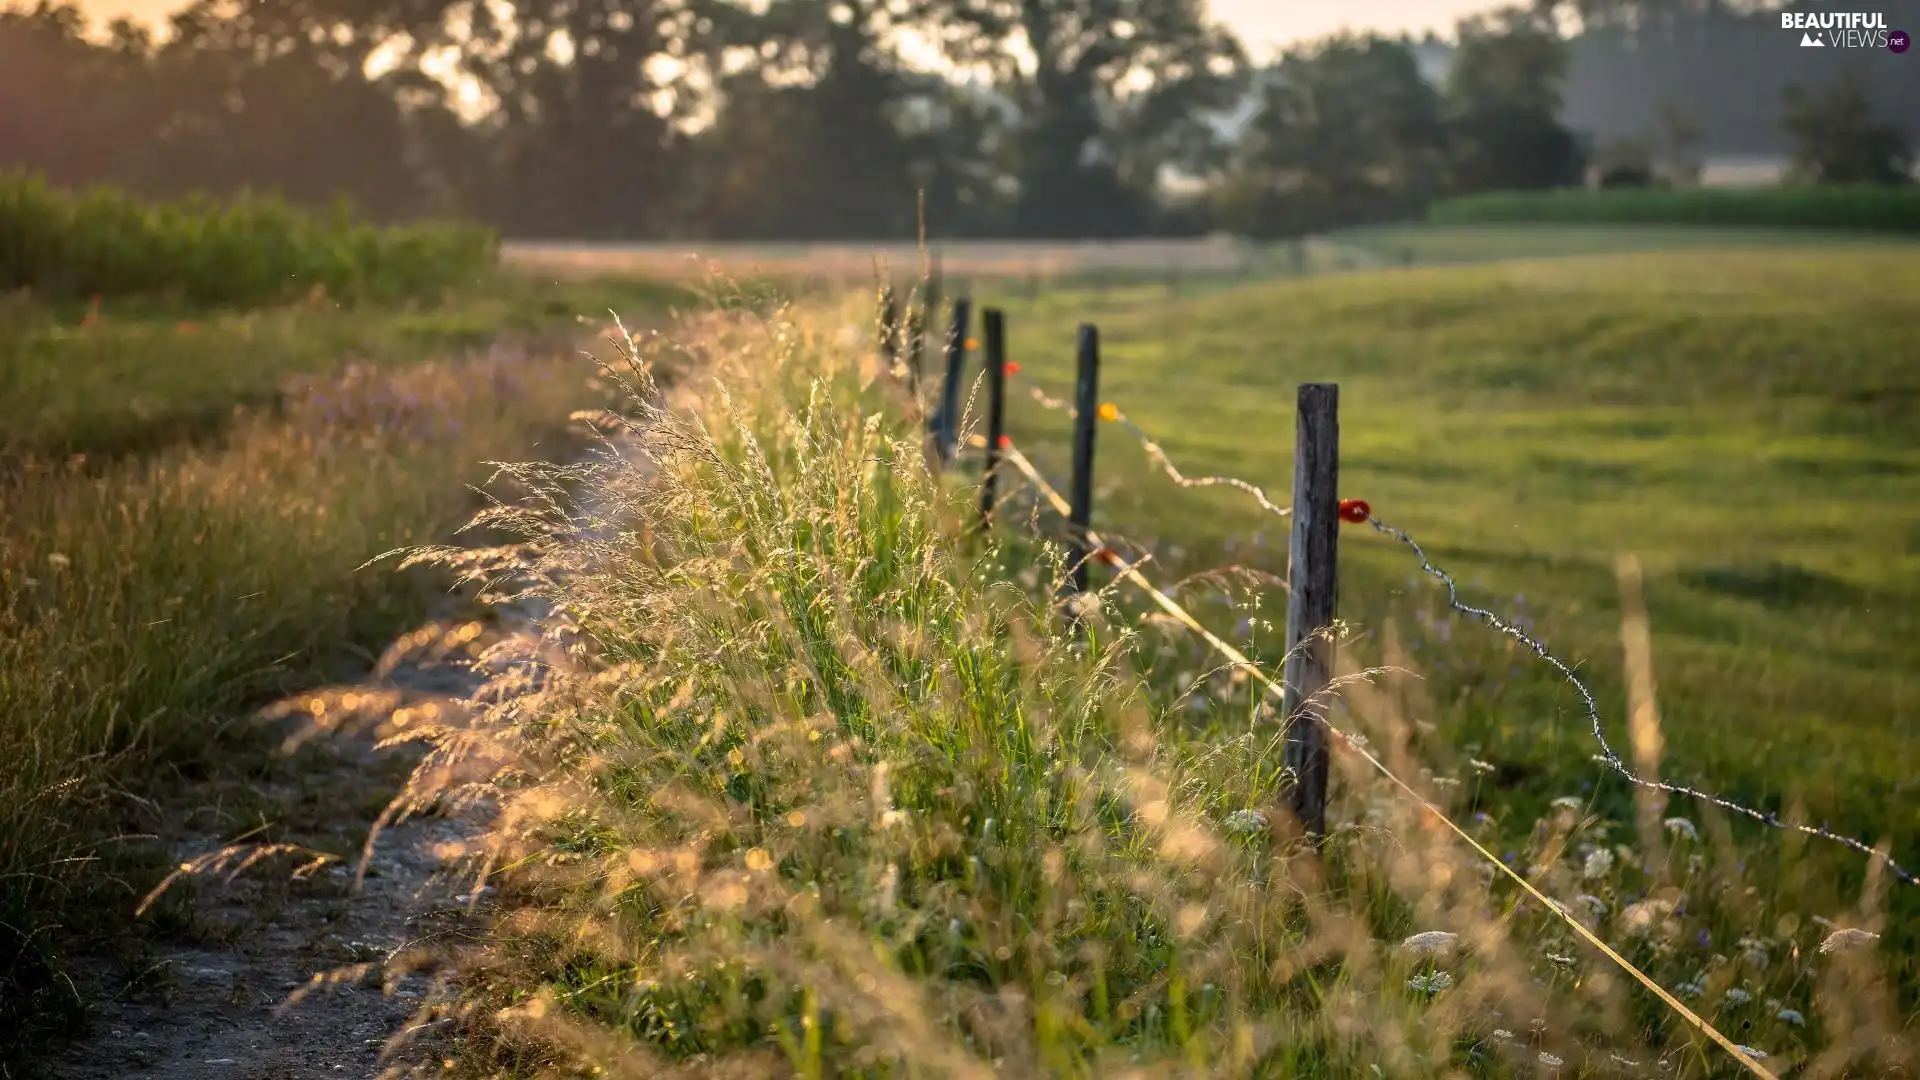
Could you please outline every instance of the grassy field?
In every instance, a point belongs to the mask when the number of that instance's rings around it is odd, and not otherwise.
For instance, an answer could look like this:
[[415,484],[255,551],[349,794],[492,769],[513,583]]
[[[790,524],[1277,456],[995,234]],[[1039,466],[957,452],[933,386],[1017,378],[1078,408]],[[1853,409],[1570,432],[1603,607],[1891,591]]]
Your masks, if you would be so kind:
[[[1910,362],[1920,316],[1906,299],[1920,283],[1920,248],[1886,248],[1615,256],[1361,274],[1256,286],[1177,304],[1155,294],[1062,295],[1008,305],[1012,355],[1056,396],[1070,385],[1074,323],[1094,320],[1104,335],[1102,393],[1158,438],[1186,472],[1236,474],[1285,493],[1290,483],[1293,385],[1335,379],[1342,388],[1342,494],[1367,498],[1381,517],[1409,530],[1495,610],[1528,615],[1561,653],[1591,674],[1611,717],[1622,717],[1613,560],[1626,551],[1646,564],[1671,775],[1774,808],[1791,806],[1914,857],[1920,842],[1920,756],[1914,749],[1920,694],[1920,375]],[[1534,770],[1540,796],[1579,790],[1599,777],[1571,695],[1540,668],[1517,663],[1499,672],[1454,672],[1446,654],[1434,657],[1439,719],[1451,737]],[[1286,529],[1241,497],[1179,490],[1146,468],[1144,455],[1119,427],[1102,428],[1100,521],[1152,541],[1161,558],[1199,569],[1231,553],[1279,571]],[[1391,614],[1429,605],[1432,592],[1405,551],[1369,530],[1349,530],[1343,553],[1343,614],[1378,631]],[[1067,420],[1016,396],[1010,428],[1061,476]]]
[[1496,224],[1425,224],[1366,227],[1340,231],[1325,238],[1330,247],[1362,253],[1378,265],[1454,265],[1516,259],[1666,252],[1692,250],[1775,253],[1783,249],[1853,249],[1910,243],[1902,239],[1866,234],[1846,234],[1807,229],[1708,227],[1683,224],[1605,225],[1541,222]]
[[1909,235],[1920,231],[1920,190],[1909,184],[1857,184],[1722,188],[1626,189],[1559,189],[1544,191],[1492,193],[1440,200],[1430,210],[1430,221],[1447,224],[1480,224],[1500,222],[1552,222],[1626,225],[1671,224],[1677,225],[1832,230]]
[[196,777],[236,767],[256,748],[245,716],[275,695],[352,671],[423,617],[436,598],[428,578],[355,568],[394,546],[449,534],[475,506],[466,484],[486,481],[489,460],[573,453],[565,433],[568,411],[595,401],[592,366],[573,351],[617,307],[639,320],[657,319],[682,293],[644,283],[544,286],[504,279],[428,306],[308,304],[230,312],[109,303],[90,320],[73,308],[14,298],[0,320],[0,732],[0,935],[0,1061],[7,1060],[13,1035],[73,1021],[85,1007],[59,975],[65,953],[94,934],[115,932],[166,856],[136,836],[156,829],[152,801],[182,798]]
[[[1595,768],[1569,693],[1494,638],[1438,611],[1409,558],[1362,530],[1344,544],[1344,615],[1360,627],[1356,658],[1411,670],[1347,689],[1340,721],[1368,735],[1384,760],[1565,911],[1549,914],[1351,754],[1337,756],[1332,840],[1316,857],[1288,832],[1272,710],[1179,631],[1094,611],[1081,637],[1046,613],[1052,568],[1010,512],[995,546],[968,539],[969,485],[929,483],[897,386],[861,378],[868,297],[843,309],[683,326],[728,392],[678,395],[673,416],[642,403],[645,456],[579,479],[601,535],[618,526],[640,544],[565,546],[534,559],[604,662],[556,665],[539,697],[485,710],[481,741],[448,748],[511,764],[497,835],[493,934],[470,950],[462,992],[480,1024],[473,1065],[608,1075],[1735,1076],[1742,1068],[1571,931],[1584,924],[1777,1075],[1887,1075],[1912,1066],[1913,895],[1847,852],[1755,834],[1685,801],[1639,809]],[[1271,480],[1288,475],[1293,382],[1338,377],[1345,396],[1346,489],[1421,538],[1484,599],[1525,619],[1596,681],[1610,720],[1623,714],[1621,643],[1637,625],[1611,561],[1624,549],[1644,559],[1658,700],[1666,746],[1660,770],[1910,846],[1915,455],[1905,296],[1920,265],[1908,254],[1796,253],[1749,262],[1696,254],[1346,275],[1248,287],[1169,306],[1161,290],[1061,293],[1010,312],[1020,376],[1063,388],[1075,320],[1096,316],[1107,339],[1107,393],[1190,466]],[[1097,523],[1150,542],[1164,578],[1233,561],[1279,571],[1279,530],[1235,499],[1172,494],[1106,426]],[[1187,589],[1202,613],[1271,665],[1282,598],[1237,587],[1226,604]],[[1014,436],[1060,476],[1063,419],[1021,406]],[[443,792],[437,765],[405,802]]]

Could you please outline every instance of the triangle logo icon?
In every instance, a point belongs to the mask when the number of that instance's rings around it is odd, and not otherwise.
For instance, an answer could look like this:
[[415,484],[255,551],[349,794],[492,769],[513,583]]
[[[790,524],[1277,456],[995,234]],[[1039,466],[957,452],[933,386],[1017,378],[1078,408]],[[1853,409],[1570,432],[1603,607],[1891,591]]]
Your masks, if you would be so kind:
[[1801,47],[1825,47],[1824,42],[1808,33],[1803,33],[1803,38],[1800,44]]

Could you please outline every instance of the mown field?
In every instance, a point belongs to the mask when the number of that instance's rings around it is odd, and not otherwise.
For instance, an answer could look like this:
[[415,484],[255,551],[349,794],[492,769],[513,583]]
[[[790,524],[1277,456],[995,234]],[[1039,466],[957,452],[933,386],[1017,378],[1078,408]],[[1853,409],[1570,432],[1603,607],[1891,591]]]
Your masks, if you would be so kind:
[[[1290,484],[1294,385],[1335,379],[1342,390],[1342,495],[1367,498],[1381,517],[1409,530],[1469,587],[1467,598],[1531,620],[1560,653],[1590,674],[1613,721],[1623,717],[1614,557],[1632,552],[1646,567],[1670,775],[1774,809],[1790,807],[1912,856],[1920,840],[1920,759],[1912,740],[1920,714],[1920,618],[1920,370],[1910,363],[1920,321],[1908,298],[1920,284],[1920,248],[1799,248],[1502,262],[1466,268],[1395,270],[1253,286],[1183,302],[1152,291],[1007,300],[1012,355],[1056,397],[1071,385],[1074,324],[1092,320],[1103,334],[1102,393],[1159,440],[1185,472],[1235,474],[1284,493]],[[1446,732],[1526,767],[1538,797],[1583,791],[1601,777],[1588,756],[1596,751],[1571,694],[1540,666],[1518,661],[1480,672],[1443,650],[1428,658]],[[1101,428],[1099,521],[1150,541],[1159,558],[1192,570],[1232,557],[1281,570],[1286,529],[1239,495],[1178,490],[1153,471],[1123,429]],[[1348,528],[1343,553],[1343,613],[1378,633],[1390,618],[1431,607],[1434,592],[1406,551],[1370,530]],[[1062,476],[1067,420],[1016,394],[1009,428]],[[1479,658],[1486,631],[1461,622],[1455,634]]]

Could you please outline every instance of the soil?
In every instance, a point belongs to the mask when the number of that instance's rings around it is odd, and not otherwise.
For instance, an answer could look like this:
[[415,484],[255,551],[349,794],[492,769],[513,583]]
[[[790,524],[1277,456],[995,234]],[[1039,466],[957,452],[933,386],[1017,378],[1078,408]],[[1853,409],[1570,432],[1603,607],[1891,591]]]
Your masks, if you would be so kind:
[[[183,879],[156,904],[148,918],[162,926],[136,952],[99,960],[86,976],[95,1006],[89,1035],[46,1061],[43,1075],[74,1080],[219,1078],[277,1080],[405,1075],[423,1066],[439,1072],[430,1037],[396,1059],[383,1052],[436,987],[431,970],[391,979],[383,972],[387,959],[473,924],[468,883],[440,853],[477,835],[478,821],[448,816],[419,817],[380,832],[362,885],[355,884],[359,853],[370,828],[420,753],[412,747],[377,749],[372,731],[311,740],[291,754],[277,754],[244,777],[212,779],[193,793],[197,805],[181,814],[170,847],[182,863],[251,839],[233,826],[249,818],[272,825],[262,836],[342,856],[308,875],[291,872],[308,858],[295,853],[280,854],[235,873],[202,873]],[[404,704],[462,698],[480,685],[480,675],[456,660],[405,663],[365,692],[395,692]]]

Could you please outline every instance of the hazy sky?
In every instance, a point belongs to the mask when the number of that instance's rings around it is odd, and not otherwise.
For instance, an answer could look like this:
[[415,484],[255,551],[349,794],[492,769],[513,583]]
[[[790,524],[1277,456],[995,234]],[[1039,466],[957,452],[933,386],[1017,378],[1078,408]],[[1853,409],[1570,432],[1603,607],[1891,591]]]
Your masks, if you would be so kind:
[[[1315,38],[1346,28],[1390,32],[1405,30],[1417,34],[1428,29],[1448,31],[1460,16],[1492,6],[1489,0],[1211,0],[1215,15],[1237,31],[1256,57],[1265,58],[1277,46],[1293,41]],[[129,14],[142,19],[156,19],[180,5],[174,0],[81,0],[81,7],[100,20]]]

